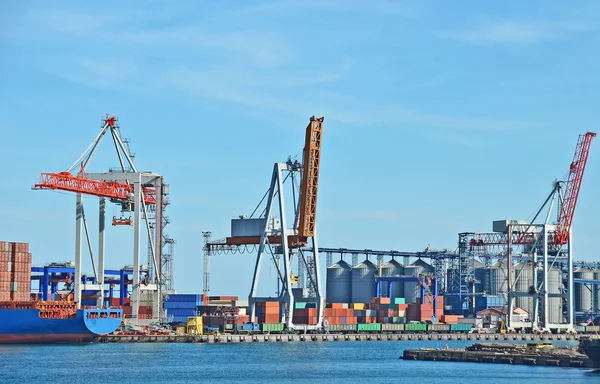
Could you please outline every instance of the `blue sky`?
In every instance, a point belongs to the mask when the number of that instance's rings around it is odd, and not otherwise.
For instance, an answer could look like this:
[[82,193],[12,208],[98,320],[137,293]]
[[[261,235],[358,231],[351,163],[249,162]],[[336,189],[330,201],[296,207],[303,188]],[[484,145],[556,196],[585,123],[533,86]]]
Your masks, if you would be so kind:
[[[320,246],[418,251],[427,247],[454,248],[460,231],[490,232],[492,219],[529,219],[550,191],[553,179],[565,177],[579,133],[598,129],[599,7],[596,1],[558,2],[462,2],[460,7],[448,2],[418,1],[242,1],[217,2],[156,0],[140,2],[3,2],[0,6],[0,106],[2,139],[1,164],[4,181],[0,206],[0,238],[30,242],[35,264],[72,259],[74,244],[74,195],[30,190],[41,172],[56,172],[68,169],[99,131],[101,118],[106,112],[119,116],[123,136],[129,138],[139,168],[163,174],[171,186],[168,234],[176,239],[175,287],[182,292],[202,291],[202,231],[211,230],[215,238],[227,237],[231,218],[251,212],[268,186],[273,163],[302,152],[305,125],[311,115],[325,116],[318,216]],[[595,200],[600,183],[600,143],[593,144],[574,222],[576,260],[600,260],[593,239],[600,210]],[[250,286],[253,256],[219,256],[212,259],[212,293],[246,296]],[[131,263],[132,237],[130,228],[110,228],[107,265],[115,268]],[[90,166],[90,171],[103,171],[118,163],[108,140]],[[94,228],[95,199],[88,197],[85,206]],[[111,205],[109,215],[120,213]]]

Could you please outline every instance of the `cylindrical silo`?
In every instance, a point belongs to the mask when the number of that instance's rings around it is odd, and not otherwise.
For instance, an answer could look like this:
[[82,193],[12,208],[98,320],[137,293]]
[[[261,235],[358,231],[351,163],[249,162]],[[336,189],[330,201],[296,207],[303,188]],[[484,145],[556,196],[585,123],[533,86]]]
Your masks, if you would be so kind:
[[419,259],[410,265],[418,266],[421,267],[421,273],[424,275],[433,275],[435,270],[434,267],[423,260]]
[[[578,312],[590,313],[592,310],[592,293],[593,285],[585,285],[581,283],[574,283],[575,311]],[[588,269],[580,268],[573,272],[574,279],[594,280],[594,272]]]
[[327,268],[326,293],[326,301],[333,303],[349,303],[352,299],[352,291],[351,287],[352,279],[351,266],[343,260],[341,260]]
[[[507,302],[508,284],[507,280],[508,276],[507,261],[505,260],[499,260],[491,266],[490,271],[490,295],[500,296],[504,297],[506,303]],[[512,279],[514,282],[514,268],[512,271]]]
[[[405,281],[403,285],[405,301],[408,304],[416,303],[419,296],[418,286],[416,281]],[[415,277],[422,273],[422,266],[416,265],[409,265],[404,267],[404,275],[408,276]]]
[[369,303],[375,295],[375,276],[377,269],[375,265],[367,259],[361,263],[353,267],[351,272],[352,280],[351,286],[352,292],[352,303]]
[[[514,268],[515,281],[516,281],[515,287],[515,291],[519,293],[528,293],[529,289],[532,285],[532,265],[529,263],[518,263]],[[520,308],[524,310],[529,314],[532,315],[533,303],[532,297],[522,296],[515,298],[516,307]]]
[[[562,322],[563,315],[562,314],[563,311],[562,298],[558,297],[548,297],[548,323],[554,324],[558,324]],[[561,293],[562,281],[562,272],[559,268],[552,267],[548,273],[548,290],[547,290],[549,294],[556,294]]]
[[[382,276],[401,276],[404,272],[404,268],[401,264],[394,260],[391,260],[382,266]],[[400,298],[404,297],[404,282],[399,281],[392,283],[392,294],[391,298]],[[388,286],[389,282],[382,282],[382,295],[387,297],[388,290]]]

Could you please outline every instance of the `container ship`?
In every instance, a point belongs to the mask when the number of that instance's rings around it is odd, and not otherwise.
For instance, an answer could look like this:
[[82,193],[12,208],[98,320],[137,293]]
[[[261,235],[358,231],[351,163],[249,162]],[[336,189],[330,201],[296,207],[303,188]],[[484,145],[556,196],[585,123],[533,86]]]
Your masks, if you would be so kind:
[[122,324],[122,309],[77,309],[75,303],[69,302],[46,302],[24,301],[0,302],[0,344],[42,344],[65,343],[76,344],[91,343],[99,336],[114,332]]
[[71,301],[58,301],[48,302],[31,300],[31,254],[27,243],[15,243],[0,241],[0,344],[26,344],[71,343],[77,344],[93,342],[98,336],[112,333],[122,324],[123,314],[123,309],[98,309],[91,307],[77,308],[77,304]]

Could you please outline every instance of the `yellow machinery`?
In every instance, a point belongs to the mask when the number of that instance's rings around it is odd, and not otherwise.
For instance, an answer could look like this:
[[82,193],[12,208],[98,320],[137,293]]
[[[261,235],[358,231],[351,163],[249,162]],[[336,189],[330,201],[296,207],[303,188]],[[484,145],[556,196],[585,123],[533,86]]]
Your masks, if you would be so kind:
[[177,327],[176,328],[176,335],[184,335],[186,332],[186,327],[184,326],[179,326]]
[[202,335],[203,333],[203,318],[201,317],[189,317],[186,328],[186,334],[191,335]]
[[505,323],[503,319],[499,319],[498,322],[498,332],[502,334],[505,334],[506,332],[506,328]]

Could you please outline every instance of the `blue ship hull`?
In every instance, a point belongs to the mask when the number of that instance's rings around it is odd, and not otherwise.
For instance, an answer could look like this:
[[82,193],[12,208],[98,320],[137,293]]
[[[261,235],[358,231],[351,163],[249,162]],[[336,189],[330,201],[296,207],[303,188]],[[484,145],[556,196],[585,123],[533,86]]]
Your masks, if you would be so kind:
[[40,309],[0,309],[0,344],[15,344],[32,343],[37,344],[60,343],[68,343],[77,344],[93,342],[98,336],[113,333],[122,323],[122,309],[78,309],[74,318],[54,319],[40,318]]

